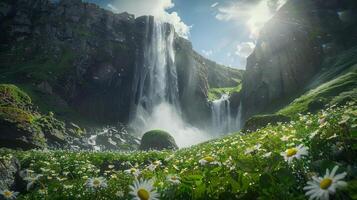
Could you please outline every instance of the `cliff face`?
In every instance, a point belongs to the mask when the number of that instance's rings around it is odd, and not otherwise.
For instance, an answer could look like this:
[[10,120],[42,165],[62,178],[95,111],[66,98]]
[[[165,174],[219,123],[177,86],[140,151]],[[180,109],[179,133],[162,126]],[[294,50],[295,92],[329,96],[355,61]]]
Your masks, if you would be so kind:
[[[129,106],[128,99],[130,95],[130,85],[138,39],[135,30],[142,26],[139,20],[135,20],[133,15],[125,13],[117,15],[104,10],[93,4],[82,3],[81,1],[61,1],[57,3],[51,3],[47,1],[24,1],[26,0],[2,2],[1,29],[6,31],[1,33],[1,69],[3,73],[2,81],[26,85],[37,92],[46,94],[44,101],[51,100],[50,96],[55,96],[56,100],[49,103],[49,109],[56,107],[69,107],[90,118],[94,121],[111,121],[116,119],[124,120]],[[46,85],[46,89],[40,86]],[[60,113],[65,109],[59,109]]]
[[[0,37],[0,82],[13,83],[20,86],[33,96],[34,102],[46,111],[54,111],[64,118],[80,116],[92,121],[102,124],[128,121],[132,96],[133,80],[136,66],[142,62],[143,47],[148,29],[152,25],[153,17],[141,17],[137,18],[127,13],[115,14],[100,8],[94,4],[84,3],[79,0],[64,0],[57,2],[46,0],[19,0],[15,1],[5,0],[0,3],[0,26],[1,30]],[[180,101],[185,116],[194,122],[202,121],[202,115],[209,116],[209,107],[207,103],[208,75],[209,67],[214,66],[209,63],[205,63],[204,59],[193,50],[190,42],[175,35],[174,44],[179,85]],[[215,79],[212,74],[210,79]]]
[[356,44],[355,10],[355,2],[351,1],[336,1],[330,0],[326,1],[292,0],[282,7],[274,17],[265,26],[261,32],[254,52],[248,57],[245,75],[243,79],[242,93],[243,115],[243,120],[255,114],[272,112],[285,105],[304,91],[312,78],[321,71],[323,60]]

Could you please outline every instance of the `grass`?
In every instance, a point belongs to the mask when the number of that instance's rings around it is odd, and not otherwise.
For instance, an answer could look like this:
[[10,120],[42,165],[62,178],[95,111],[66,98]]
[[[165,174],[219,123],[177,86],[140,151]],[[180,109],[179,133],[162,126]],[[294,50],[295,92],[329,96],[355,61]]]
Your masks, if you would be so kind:
[[[22,191],[17,199],[132,199],[129,186],[137,179],[149,179],[153,181],[153,187],[162,199],[294,199],[306,199],[303,188],[312,176],[323,176],[326,169],[332,169],[335,165],[339,166],[338,173],[347,172],[345,180],[349,186],[338,189],[333,199],[352,199],[356,197],[357,175],[354,171],[356,167],[357,111],[357,105],[352,102],[342,107],[330,107],[316,114],[301,115],[294,121],[284,124],[272,125],[247,135],[238,133],[191,147],[176,151],[120,152],[90,152],[52,151],[26,151],[0,150],[1,160],[8,160],[12,157],[16,157],[20,160],[22,168],[30,171],[33,175],[38,174],[42,175],[28,191]],[[291,163],[286,162],[281,153],[300,145],[308,147],[308,156],[296,159]],[[107,182],[107,187],[99,188],[94,190],[86,184],[89,179],[94,177],[103,177]],[[179,176],[180,184],[173,184],[167,179],[170,174]],[[125,170],[133,168],[141,172],[137,177]]]
[[238,86],[234,87],[217,88],[210,88],[208,91],[208,100],[213,101],[221,98],[222,94],[229,94],[229,95],[233,93],[237,93],[241,91],[242,86],[240,83]]
[[298,113],[305,113],[309,112],[308,106],[311,102],[316,100],[320,98],[324,99],[327,102],[332,102],[333,104],[337,104],[342,103],[348,97],[353,97],[357,96],[357,90],[354,88],[357,88],[357,69],[348,73],[338,77],[330,81],[320,85],[316,88],[309,91],[307,93],[296,99],[289,105],[277,112],[281,114],[289,116],[294,116],[296,117]]

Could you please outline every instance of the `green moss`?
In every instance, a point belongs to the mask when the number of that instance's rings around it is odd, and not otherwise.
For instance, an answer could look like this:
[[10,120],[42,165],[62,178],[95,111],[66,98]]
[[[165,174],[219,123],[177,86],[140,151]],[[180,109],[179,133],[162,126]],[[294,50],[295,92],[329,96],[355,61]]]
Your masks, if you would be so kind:
[[0,84],[0,107],[7,106],[14,106],[24,108],[29,106],[30,104],[31,106],[31,98],[24,92],[20,90],[17,86],[10,84]]
[[234,87],[218,88],[210,88],[208,91],[208,100],[213,101],[221,98],[222,94],[231,94],[240,92],[242,86],[240,83],[238,86]]
[[10,107],[0,107],[0,119],[3,119],[10,122],[15,123],[26,124],[30,124],[33,122],[34,118],[34,116],[29,112],[22,110],[18,108]]
[[[0,52],[0,60],[1,62],[0,67],[0,72],[2,76],[0,76],[0,82],[18,82],[30,79],[32,83],[35,82],[39,83],[43,81],[53,82],[57,78],[71,71],[73,61],[76,57],[76,53],[72,50],[60,44],[58,48],[62,50],[55,55],[54,53],[42,52],[37,52],[36,47],[36,42],[42,43],[43,41],[32,41],[34,42],[25,41],[17,44],[13,50],[6,50]],[[27,52],[29,49],[34,49],[31,55]]]
[[[22,148],[23,142],[15,142],[21,138],[25,138],[27,142],[24,142],[28,145],[26,148],[42,147],[46,146],[46,140],[50,139],[49,143],[53,141],[60,142],[64,142],[67,134],[67,130],[64,122],[56,119],[53,113],[49,111],[48,115],[43,114],[34,109],[31,98],[23,91],[14,85],[4,84],[0,84],[0,129],[12,143],[12,147],[17,147]],[[77,128],[76,133],[82,133],[85,131],[76,125]],[[80,136],[78,134],[73,136]],[[20,146],[16,146],[17,143]]]
[[343,101],[350,96],[355,98],[357,90],[355,89],[357,86],[357,70],[348,73],[323,84],[316,88],[307,92],[307,93],[293,101],[292,103],[278,112],[280,114],[291,116],[297,116],[298,113],[304,113],[309,112],[309,105],[315,101],[319,99],[324,99],[324,101],[328,103],[325,104],[338,104]]
[[174,139],[169,133],[162,130],[152,130],[150,131],[145,133],[142,138],[141,140],[140,149],[143,150],[147,150],[154,149],[158,150],[167,149],[177,149],[177,146]]

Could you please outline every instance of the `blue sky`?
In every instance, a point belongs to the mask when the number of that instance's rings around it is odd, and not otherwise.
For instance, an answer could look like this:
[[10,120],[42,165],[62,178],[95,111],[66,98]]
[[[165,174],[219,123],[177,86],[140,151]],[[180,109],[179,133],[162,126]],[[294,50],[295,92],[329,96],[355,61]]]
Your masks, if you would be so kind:
[[150,14],[174,24],[176,30],[181,36],[186,37],[191,41],[195,50],[206,57],[221,64],[244,69],[246,62],[246,58],[254,48],[255,41],[258,36],[259,30],[269,18],[271,18],[277,7],[283,4],[286,0],[87,0],[85,1],[96,3],[102,7],[117,12],[127,11],[137,16]]

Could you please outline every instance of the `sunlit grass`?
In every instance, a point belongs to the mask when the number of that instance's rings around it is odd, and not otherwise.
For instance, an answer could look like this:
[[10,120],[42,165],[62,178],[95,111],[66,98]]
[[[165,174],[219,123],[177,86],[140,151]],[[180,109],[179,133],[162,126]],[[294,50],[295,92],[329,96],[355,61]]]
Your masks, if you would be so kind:
[[[21,162],[22,168],[32,170],[34,174],[43,174],[27,192],[21,192],[18,199],[131,199],[129,186],[133,184],[136,178],[153,180],[155,191],[160,194],[160,199],[258,199],[306,199],[303,188],[312,176],[323,176],[326,169],[331,169],[336,165],[340,166],[338,172],[348,172],[345,181],[349,184],[346,188],[338,189],[334,197],[338,199],[348,199],[356,195],[356,175],[354,171],[356,162],[357,105],[352,102],[342,107],[331,107],[314,115],[310,114],[300,115],[298,120],[285,124],[267,127],[247,135],[238,133],[188,148],[176,151],[122,152],[94,152],[46,151],[23,151],[1,150],[1,159],[8,160],[15,155]],[[307,148],[308,155],[294,158],[291,163],[285,161],[281,154],[293,155],[293,149],[300,145]],[[86,185],[89,178],[104,177],[107,185],[94,190]],[[174,184],[168,178],[176,175],[179,183]],[[137,170],[136,177],[130,172],[130,168]]]

